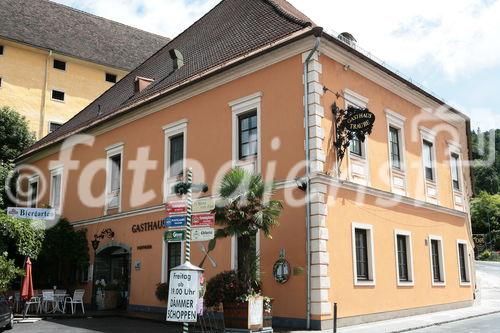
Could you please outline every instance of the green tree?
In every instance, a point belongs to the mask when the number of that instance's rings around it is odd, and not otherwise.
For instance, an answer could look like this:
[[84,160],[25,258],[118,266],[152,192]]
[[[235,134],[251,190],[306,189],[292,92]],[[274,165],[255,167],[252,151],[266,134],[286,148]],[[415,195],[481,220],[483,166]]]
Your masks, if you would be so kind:
[[36,259],[42,247],[42,243],[44,238],[44,231],[41,225],[36,222],[30,220],[13,218],[0,211],[0,291],[7,289],[13,280],[18,276],[23,275],[23,269],[24,259],[28,256],[33,259]]
[[11,282],[17,277],[24,275],[24,271],[16,267],[13,259],[8,259],[8,255],[6,251],[5,253],[0,253],[0,294],[5,292],[10,289]]
[[87,264],[89,260],[89,250],[85,230],[80,230],[76,231],[67,219],[62,218],[55,226],[47,230],[40,255],[37,261],[33,264],[33,268],[37,273],[35,281],[38,285],[49,287],[55,285],[69,287],[74,285],[77,270]]
[[219,189],[220,199],[217,203],[215,211],[217,224],[223,227],[216,231],[215,239],[209,244],[209,250],[214,250],[217,239],[234,236],[238,238],[239,257],[238,274],[241,280],[247,284],[247,290],[253,288],[258,281],[256,274],[256,264],[258,260],[255,249],[256,235],[260,229],[267,238],[272,238],[271,233],[272,229],[279,225],[278,219],[283,209],[281,201],[271,199],[275,191],[274,183],[265,183],[261,176],[252,174],[240,168],[236,168],[227,172],[222,179]]
[[[486,132],[482,132],[478,129],[477,131],[472,131],[471,135],[472,151],[472,157],[474,161],[478,162],[472,169],[474,177],[474,191],[477,196],[481,191],[485,191],[491,194],[497,194],[500,190],[500,129],[498,129]],[[495,148],[490,151],[490,147],[493,147],[493,143]],[[485,163],[478,163],[481,161]]]
[[21,153],[35,142],[35,136],[29,129],[28,124],[24,116],[22,116],[12,108],[5,106],[0,107],[0,162],[10,162],[17,158]]
[[493,239],[492,235],[498,235],[500,232],[500,194],[496,194],[492,195],[484,191],[483,191],[471,201],[471,209],[470,207],[473,232],[476,233],[490,233],[488,240]]
[[7,195],[7,191],[11,189],[16,190],[14,185],[17,177],[13,177],[10,183],[6,184],[9,175],[14,168],[14,160],[25,150],[35,142],[35,136],[29,129],[26,119],[10,107],[2,106],[0,109],[0,184],[1,188],[0,193],[0,209],[2,210],[13,204]]

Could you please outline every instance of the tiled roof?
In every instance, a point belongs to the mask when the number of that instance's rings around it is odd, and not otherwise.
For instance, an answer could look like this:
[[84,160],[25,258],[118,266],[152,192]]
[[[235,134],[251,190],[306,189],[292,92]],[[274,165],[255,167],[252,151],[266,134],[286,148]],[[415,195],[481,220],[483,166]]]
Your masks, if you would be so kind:
[[[99,123],[123,108],[133,104],[142,103],[146,97],[159,93],[188,80],[217,66],[224,66],[228,62],[314,25],[312,21],[284,0],[223,0],[209,12],[103,94],[83,110],[57,130],[49,134],[36,143],[22,155],[26,156],[43,147],[58,141],[67,136]],[[184,56],[184,66],[174,71],[169,51],[173,49],[178,49]],[[140,93],[134,93],[134,81],[137,76],[154,79],[153,83]]]
[[168,38],[144,31],[59,4],[45,0],[0,0],[0,37],[41,48],[48,49],[61,54],[120,69],[131,70],[135,68],[154,53],[169,42]]

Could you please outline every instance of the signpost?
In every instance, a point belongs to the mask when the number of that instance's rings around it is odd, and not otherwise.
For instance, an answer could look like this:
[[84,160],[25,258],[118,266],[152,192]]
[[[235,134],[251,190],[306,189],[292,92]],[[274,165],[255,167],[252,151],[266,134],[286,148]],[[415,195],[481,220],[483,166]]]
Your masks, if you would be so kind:
[[207,213],[202,213],[200,214],[194,214],[192,218],[192,226],[195,227],[205,227],[209,226],[212,227],[215,225],[215,214]]
[[192,241],[208,241],[214,238],[215,236],[215,229],[212,227],[203,227],[201,228],[196,228],[192,229],[192,233],[191,238]]
[[13,207],[7,207],[7,213],[8,215],[16,218],[20,218],[38,220],[55,220],[55,209],[37,208]]
[[171,215],[172,214],[186,214],[187,210],[187,208],[186,201],[182,200],[178,200],[180,201],[171,201],[166,204],[166,208],[167,214]]
[[186,238],[186,234],[184,230],[169,230],[164,233],[164,239],[168,242],[177,242],[184,241]]
[[185,215],[173,215],[175,216],[170,216],[165,219],[165,225],[168,227],[185,227],[186,225],[187,219]]
[[215,207],[215,203],[213,199],[209,198],[204,198],[193,202],[193,204],[192,209],[193,213],[198,213],[212,211]]

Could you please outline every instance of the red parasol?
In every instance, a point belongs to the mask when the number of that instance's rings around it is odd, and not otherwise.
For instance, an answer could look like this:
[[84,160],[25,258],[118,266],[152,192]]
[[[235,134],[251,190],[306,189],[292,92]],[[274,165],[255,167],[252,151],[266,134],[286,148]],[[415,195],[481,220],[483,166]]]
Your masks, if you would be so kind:
[[33,285],[32,278],[32,265],[29,256],[26,261],[25,268],[26,273],[23,281],[21,293],[21,297],[23,300],[27,300],[31,299],[34,295]]

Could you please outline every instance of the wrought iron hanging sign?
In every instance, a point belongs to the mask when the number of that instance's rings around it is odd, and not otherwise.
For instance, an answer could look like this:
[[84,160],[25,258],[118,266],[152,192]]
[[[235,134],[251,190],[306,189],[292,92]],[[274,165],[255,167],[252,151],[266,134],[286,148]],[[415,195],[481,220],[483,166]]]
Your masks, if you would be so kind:
[[362,142],[364,142],[366,136],[371,134],[375,120],[375,115],[366,108],[361,108],[350,106],[345,110],[339,109],[335,102],[332,106],[332,111],[336,121],[336,135],[335,146],[337,149],[337,156],[339,163],[339,169],[345,154],[346,150],[349,146],[352,139],[356,137]]

